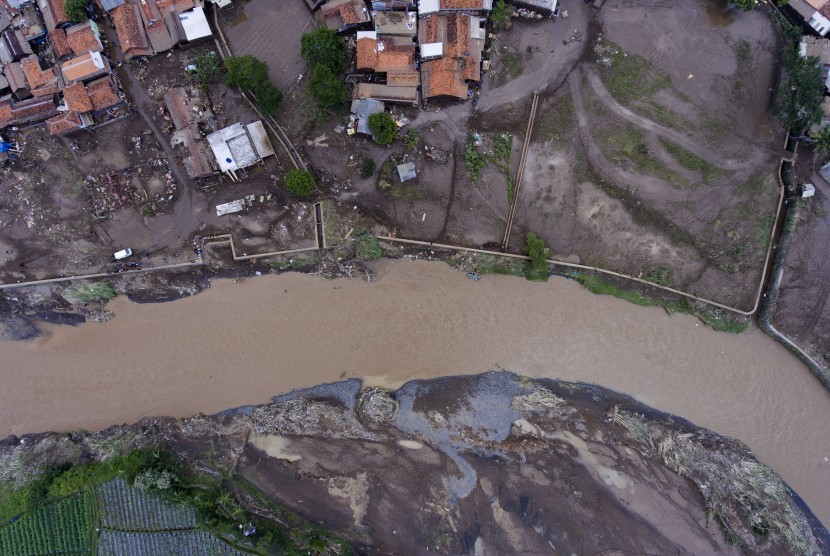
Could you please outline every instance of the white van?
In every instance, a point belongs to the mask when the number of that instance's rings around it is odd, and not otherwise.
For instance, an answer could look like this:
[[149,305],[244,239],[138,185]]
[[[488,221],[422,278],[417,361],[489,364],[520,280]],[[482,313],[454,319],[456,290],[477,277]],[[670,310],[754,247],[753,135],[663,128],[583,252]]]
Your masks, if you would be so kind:
[[126,259],[124,258],[130,257],[133,253],[131,249],[130,248],[126,248],[124,249],[114,253],[114,258],[117,260]]

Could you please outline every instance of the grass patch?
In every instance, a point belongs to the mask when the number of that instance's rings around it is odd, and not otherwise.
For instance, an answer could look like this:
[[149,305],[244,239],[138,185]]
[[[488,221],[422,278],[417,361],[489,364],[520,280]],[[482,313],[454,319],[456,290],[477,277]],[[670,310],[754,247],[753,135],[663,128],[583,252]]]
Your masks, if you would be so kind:
[[109,282],[99,282],[95,283],[88,283],[76,285],[69,288],[64,292],[64,296],[69,302],[79,304],[85,304],[90,302],[106,300],[115,297],[116,293]]
[[499,69],[496,75],[496,79],[497,85],[501,86],[511,79],[514,79],[523,73],[523,55],[519,52],[505,47],[499,55]]
[[463,272],[477,272],[483,275],[487,274],[519,276],[524,277],[526,274],[528,264],[526,260],[509,257],[503,257],[479,253],[473,253],[472,255],[458,254],[452,256],[447,261],[451,266]]
[[597,276],[585,274],[580,274],[574,278],[591,292],[598,295],[610,295],[641,306],[659,306],[665,308],[670,314],[675,313],[689,314],[697,317],[705,324],[717,331],[733,333],[741,333],[747,329],[749,321],[740,321],[708,307],[698,307],[687,298],[680,301],[673,301],[654,298],[632,290],[625,290],[602,280]]
[[541,114],[541,118],[537,118],[538,124],[536,130],[537,136],[540,141],[561,143],[570,142],[574,132],[575,122],[575,110],[572,98],[570,92],[567,92],[559,97]]
[[626,160],[630,161],[638,172],[654,176],[664,181],[676,189],[685,189],[690,185],[687,179],[668,168],[661,160],[652,155],[651,149],[645,140],[645,135],[642,130],[635,128],[619,128],[610,125],[606,130],[597,134],[595,138],[606,156],[618,165],[624,164]]
[[515,184],[510,169],[509,165],[512,149],[512,136],[502,134],[498,134],[493,137],[493,153],[489,158],[493,163],[505,176],[507,180],[508,192],[508,203],[512,205],[515,195]]
[[472,182],[475,183],[478,181],[481,171],[487,163],[487,157],[477,149],[473,142],[469,141],[465,148],[465,162]]
[[617,101],[625,105],[629,104],[635,100],[643,100],[652,98],[657,92],[671,86],[671,79],[667,73],[654,68],[652,63],[642,56],[632,55],[627,55],[619,45],[607,39],[601,39],[595,44],[594,48],[597,58],[596,62],[608,90]]
[[679,145],[660,136],[659,140],[662,145],[682,167],[700,173],[703,184],[710,184],[716,179],[730,174],[731,172],[717,168],[707,161],[699,157],[690,151]]

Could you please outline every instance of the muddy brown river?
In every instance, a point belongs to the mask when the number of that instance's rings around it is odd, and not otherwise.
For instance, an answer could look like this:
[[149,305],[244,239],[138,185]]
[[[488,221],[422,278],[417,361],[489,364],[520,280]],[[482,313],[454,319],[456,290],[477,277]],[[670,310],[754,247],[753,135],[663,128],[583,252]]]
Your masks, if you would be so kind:
[[217,282],[201,295],[166,304],[136,305],[121,297],[109,304],[118,317],[104,324],[49,328],[45,337],[28,343],[0,343],[3,379],[0,395],[0,430],[9,434],[81,428],[94,430],[152,415],[186,416],[267,401],[273,394],[353,376],[391,387],[410,379],[473,373],[502,367],[522,374],[591,382],[625,392],[650,405],[747,443],[763,461],[775,468],[826,524],[830,519],[830,396],[801,364],[757,328],[738,336],[711,331],[689,315],[668,316],[662,309],[641,307],[607,296],[594,296],[572,281],[556,277],[544,285],[512,277],[488,276],[476,283],[442,263],[401,261],[380,263],[376,283],[293,274]]

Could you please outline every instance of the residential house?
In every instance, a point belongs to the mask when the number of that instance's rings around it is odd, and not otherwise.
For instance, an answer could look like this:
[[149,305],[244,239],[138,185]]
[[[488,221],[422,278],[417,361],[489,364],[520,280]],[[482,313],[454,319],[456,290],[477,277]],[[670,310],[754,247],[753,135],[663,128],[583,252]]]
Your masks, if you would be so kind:
[[19,62],[7,64],[4,68],[4,74],[8,82],[12,94],[16,100],[23,100],[31,97],[31,88],[26,78],[21,65]]
[[274,152],[261,121],[257,121],[246,125],[237,123],[208,135],[207,139],[222,172],[232,172],[250,166],[267,157],[274,155]]
[[55,95],[59,90],[58,77],[52,68],[43,69],[41,65],[40,60],[37,56],[31,55],[21,60],[20,64],[27,80],[32,95],[36,97]]
[[76,82],[63,89],[62,93],[65,106],[68,111],[72,112],[76,112],[80,114],[92,112],[93,108],[92,101],[88,93],[86,85],[81,82]]
[[58,28],[50,31],[47,35],[49,45],[50,45],[55,62],[57,62],[73,55],[66,33],[63,29]]
[[44,23],[43,16],[37,7],[33,2],[28,1],[21,5],[15,18],[15,24],[23,36],[25,40],[31,44],[45,37],[48,31]]
[[184,148],[183,165],[189,176],[194,180],[215,174],[215,170],[211,163],[208,152],[209,147],[202,138],[201,128],[216,129],[209,124],[214,120],[205,94],[193,87],[176,87],[170,89],[165,95],[164,100],[175,130],[171,137],[171,146],[175,147],[180,146]]
[[19,61],[33,53],[31,46],[25,38],[20,30],[8,28],[1,34],[3,46],[3,50],[0,55],[0,59],[4,63]]
[[351,115],[350,120],[351,122],[349,134],[355,132],[368,135],[373,136],[368,126],[368,122],[369,118],[372,114],[379,113],[384,111],[384,103],[374,99],[364,98],[353,100],[351,106]]
[[361,71],[385,74],[386,83],[360,83],[355,91],[356,98],[371,98],[390,102],[417,103],[419,79],[416,62],[416,46],[411,42],[398,43],[393,36],[380,36],[374,31],[362,31],[357,33],[357,44],[356,67]]
[[95,0],[100,9],[106,12],[110,12],[117,7],[125,4],[125,0]]
[[830,31],[830,0],[789,0],[788,5],[798,13],[812,29],[814,29],[819,35],[824,36]]
[[352,26],[370,21],[369,13],[365,6],[363,0],[330,0],[319,9],[316,13],[316,17],[320,25],[337,31],[345,26]]
[[44,121],[44,120],[58,114],[58,110],[53,97],[37,97],[17,102],[13,102],[12,97],[8,96],[0,99],[0,129],[11,125],[20,126]]
[[157,53],[166,51],[172,48],[174,43],[164,21],[163,16],[156,3],[155,0],[137,0],[145,31],[153,50]]
[[92,118],[87,114],[80,114],[77,112],[67,111],[47,119],[45,123],[50,135],[56,135],[65,136],[86,128],[93,124]]
[[190,44],[194,44],[212,37],[212,32],[202,7],[196,7],[191,10],[185,11],[178,14],[178,20],[180,28],[179,39],[179,43]]
[[484,15],[492,9],[492,0],[421,0],[418,5],[418,11],[420,16],[441,12],[461,12],[472,15]]
[[65,0],[37,0],[37,5],[43,17],[47,32],[58,27],[62,27],[71,22],[65,11]]
[[421,90],[423,98],[450,97],[465,99],[469,96],[468,82],[479,82],[481,78],[481,60],[484,43],[484,18],[458,13],[452,14],[431,14],[421,19],[419,30],[419,39],[423,61],[421,65]]
[[93,109],[93,113],[97,114],[103,111],[112,109],[122,105],[125,101],[120,93],[114,76],[109,75],[91,81],[86,84],[87,93],[91,101]]
[[67,40],[72,52],[76,55],[80,55],[89,52],[103,52],[104,48],[100,38],[100,30],[97,24],[91,20],[80,24],[74,25],[66,29],[66,34]]
[[132,4],[125,4],[115,7],[111,12],[123,58],[128,61],[135,57],[152,55],[153,51],[145,31],[139,8]]
[[413,11],[395,12],[378,11],[372,13],[372,17],[374,25],[374,30],[380,35],[388,37],[392,37],[395,42],[401,44],[412,43],[415,37],[417,28],[417,12]]
[[111,69],[110,65],[107,59],[97,52],[86,52],[88,53],[69,59],[61,64],[61,70],[64,80],[67,84],[77,81],[87,82],[110,73]]

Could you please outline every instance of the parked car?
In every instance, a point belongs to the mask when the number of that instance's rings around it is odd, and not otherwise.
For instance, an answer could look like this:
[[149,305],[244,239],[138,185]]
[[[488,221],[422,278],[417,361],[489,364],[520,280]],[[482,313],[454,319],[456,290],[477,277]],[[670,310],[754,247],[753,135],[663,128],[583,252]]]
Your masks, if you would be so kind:
[[117,260],[121,260],[130,257],[133,253],[131,249],[130,248],[126,248],[114,253],[114,258]]

